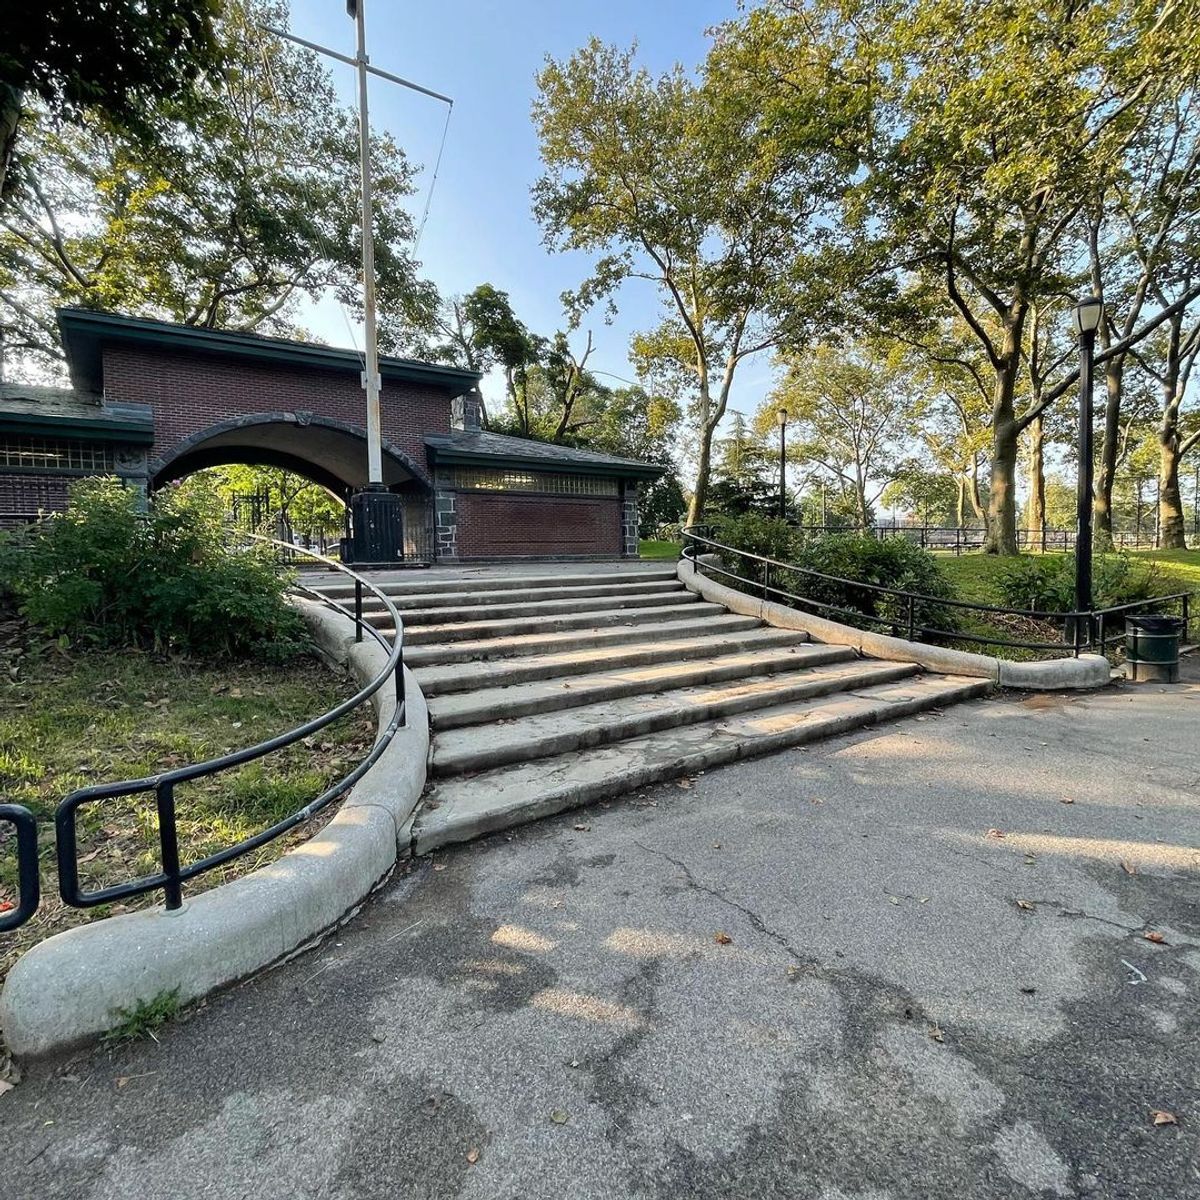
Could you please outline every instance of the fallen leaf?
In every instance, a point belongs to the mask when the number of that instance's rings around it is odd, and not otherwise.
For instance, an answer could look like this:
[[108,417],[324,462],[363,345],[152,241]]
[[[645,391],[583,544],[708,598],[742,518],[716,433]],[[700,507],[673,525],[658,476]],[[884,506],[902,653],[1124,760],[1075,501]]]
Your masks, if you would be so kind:
[[556,1124],[562,1125],[567,1123],[569,1119],[569,1115],[565,1110],[557,1109],[550,1112],[550,1120]]
[[1135,867],[1124,860],[1120,860],[1120,866],[1125,873],[1132,876],[1136,874],[1137,872]]
[[889,896],[888,898],[891,904],[896,905],[900,905],[900,899],[895,896]]
[[1075,803],[1074,799],[1070,797],[1060,797],[1060,803],[1070,805]]
[[1003,839],[1006,835],[1004,831],[996,828],[989,828],[986,833],[986,837],[994,839]]
[[719,931],[714,934],[714,941],[720,945],[727,945],[731,944],[733,940],[732,937],[723,931]]
[[582,823],[578,823],[573,826],[575,831],[586,832],[591,830],[590,824]]
[[693,786],[693,782],[690,778],[682,777],[677,782],[677,786],[684,789],[689,789]]
[[466,1153],[466,1159],[468,1163],[473,1165],[478,1162],[480,1156],[480,1152],[477,1148],[473,1147]]
[[721,841],[714,841],[712,845],[712,849],[721,849]]
[[929,1030],[929,1037],[934,1040],[940,1043],[944,1042],[944,1034],[939,1025],[935,1022]]
[[1024,861],[1024,865],[1030,866],[1035,865],[1037,860],[1034,856],[1030,855],[1025,857]]
[[1027,911],[1035,911],[1036,907],[1034,903],[1028,900],[1019,898],[1015,900],[1018,908]]
[[1166,944],[1166,939],[1162,933],[1155,931],[1146,931],[1143,935],[1144,939],[1156,944]]
[[446,870],[446,864],[440,863],[435,865],[434,863],[433,870],[438,872]]
[[1177,1117],[1171,1112],[1164,1110],[1151,1110],[1152,1121],[1155,1126],[1166,1125],[1178,1125]]

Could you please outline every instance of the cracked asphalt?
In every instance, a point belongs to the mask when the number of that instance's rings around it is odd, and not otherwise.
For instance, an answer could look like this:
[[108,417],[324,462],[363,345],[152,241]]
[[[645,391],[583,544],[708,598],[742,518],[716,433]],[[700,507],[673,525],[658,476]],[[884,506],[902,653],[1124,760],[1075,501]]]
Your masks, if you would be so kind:
[[653,789],[410,864],[349,924],[294,961],[189,1011],[149,1042],[30,1065],[24,1083],[0,1099],[0,1192],[6,1200],[469,1197],[478,1200],[713,1197],[861,1200],[1063,1197],[1163,1200],[1200,1196],[1200,681],[1174,688],[1122,686],[1090,697],[997,697]]

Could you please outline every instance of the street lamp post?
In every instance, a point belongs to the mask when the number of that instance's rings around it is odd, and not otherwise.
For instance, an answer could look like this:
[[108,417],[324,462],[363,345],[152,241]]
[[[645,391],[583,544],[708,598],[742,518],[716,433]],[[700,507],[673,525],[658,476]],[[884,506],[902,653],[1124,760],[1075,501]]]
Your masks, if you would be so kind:
[[786,428],[788,420],[787,408],[779,407],[776,414],[780,433],[779,486],[779,516],[781,520],[786,518]]
[[[1079,373],[1078,451],[1076,565],[1075,610],[1081,614],[1090,614],[1093,607],[1092,581],[1093,517],[1093,417],[1092,411],[1093,367],[1095,335],[1103,315],[1103,303],[1099,297],[1089,296],[1080,300],[1073,311],[1073,325],[1079,341],[1080,362]],[[1090,641],[1091,616],[1082,616],[1077,621],[1074,637],[1077,646]]]

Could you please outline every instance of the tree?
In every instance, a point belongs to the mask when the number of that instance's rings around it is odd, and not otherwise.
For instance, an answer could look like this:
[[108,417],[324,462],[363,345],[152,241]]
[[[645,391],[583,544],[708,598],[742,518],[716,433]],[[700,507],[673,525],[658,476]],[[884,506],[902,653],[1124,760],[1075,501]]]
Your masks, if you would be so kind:
[[[1149,303],[1169,304],[1200,272],[1200,100],[1194,80],[1168,95],[1159,106],[1157,116],[1131,146],[1120,170],[1087,218],[1087,234],[1092,290],[1105,301],[1105,317],[1098,334],[1102,351],[1131,336]],[[1126,365],[1131,355],[1144,362],[1137,349],[1112,354],[1104,365],[1105,397],[1103,435],[1096,479],[1095,506],[1097,537],[1103,543],[1111,543],[1113,482],[1127,438],[1124,410]],[[1170,450],[1164,456],[1164,476],[1170,481]],[[1174,436],[1168,432],[1165,445],[1172,446]]]
[[564,62],[549,61],[539,75],[534,114],[545,172],[534,187],[534,210],[551,248],[598,255],[591,276],[567,299],[577,313],[613,295],[629,279],[650,282],[663,298],[664,321],[635,340],[634,355],[660,386],[669,377],[680,395],[687,394],[697,450],[696,483],[687,520],[697,521],[707,502],[714,436],[726,411],[737,368],[746,358],[776,345],[809,315],[803,266],[819,236],[820,216],[829,210],[833,177],[846,165],[835,130],[855,117],[822,89],[815,70],[805,79],[805,96],[821,113],[802,137],[794,129],[779,138],[767,124],[739,45],[715,46],[697,83],[679,67],[656,79],[634,65],[633,54],[593,41]]
[[872,508],[900,464],[921,407],[910,375],[893,361],[862,348],[845,348],[824,344],[808,354],[785,359],[786,376],[757,413],[756,426],[761,430],[774,423],[777,408],[786,408],[793,437],[789,455],[797,461],[814,463],[853,494],[860,528],[870,526]]
[[715,443],[716,459],[713,465],[709,506],[724,515],[741,515],[752,512],[770,516],[779,515],[779,488],[776,460],[765,442],[751,426],[742,413],[734,411],[729,434]]
[[[8,353],[52,368],[60,355],[53,310],[59,304],[79,304],[213,327],[295,334],[295,304],[302,294],[315,299],[330,289],[353,311],[360,307],[360,249],[357,124],[353,110],[339,109],[327,74],[312,53],[260,33],[258,22],[281,20],[282,10],[261,0],[229,0],[216,32],[228,67],[221,76],[205,76],[188,102],[161,102],[154,111],[159,136],[148,146],[101,126],[58,127],[45,114],[26,123],[26,149],[38,156],[39,173],[0,217],[0,331]],[[387,137],[375,137],[372,148],[376,179],[376,265],[380,306],[390,317],[384,331],[394,342],[402,326],[421,324],[436,297],[431,286],[420,281],[408,249],[414,228],[403,202],[412,189],[412,171],[399,148]]]
[[898,466],[895,476],[882,491],[881,500],[890,508],[903,508],[909,511],[922,526],[950,524],[958,501],[959,489],[954,478],[943,472],[928,470],[915,461]]
[[220,8],[219,0],[89,0],[68,3],[52,0],[6,0],[0,24],[0,209],[12,185],[12,168],[24,162],[36,172],[37,155],[19,151],[21,126],[31,97],[57,122],[101,121],[134,134],[145,133],[154,122],[153,111],[161,101],[179,99],[202,73],[217,69],[220,59],[212,22]]
[[[1074,371],[1046,387],[1036,402],[1024,390],[1030,311],[1065,295],[1080,274],[1063,250],[1089,201],[1113,173],[1164,95],[1193,70],[1197,54],[1193,0],[1099,0],[1082,6],[1075,0],[917,0],[784,3],[766,18],[751,14],[745,27],[766,22],[772,30],[771,68],[782,103],[787,103],[792,61],[805,62],[814,36],[829,44],[842,72],[860,82],[873,108],[859,145],[863,166],[861,181],[847,193],[847,222],[865,267],[860,292],[881,321],[933,310],[956,312],[986,361],[990,396],[990,476],[988,550],[1008,554],[1016,551],[1016,474],[1018,443],[1021,432],[1074,383]],[[1161,309],[1104,354],[1120,353],[1170,314]],[[792,122],[803,127],[811,120],[808,103],[802,99],[792,102]]]

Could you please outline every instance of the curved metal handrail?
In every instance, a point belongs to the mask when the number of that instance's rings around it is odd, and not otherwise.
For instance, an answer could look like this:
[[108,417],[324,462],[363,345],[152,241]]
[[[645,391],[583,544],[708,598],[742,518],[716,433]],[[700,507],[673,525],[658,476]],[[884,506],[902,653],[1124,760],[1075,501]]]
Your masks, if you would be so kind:
[[[1093,644],[1093,630],[1099,623],[1099,641],[1102,646],[1113,639],[1104,637],[1104,621],[1113,615],[1152,605],[1181,602],[1186,619],[1192,592],[1182,592],[1100,609],[1058,612],[997,606],[936,596],[832,575],[724,544],[700,532],[703,526],[690,526],[681,531],[684,542],[681,554],[699,571],[702,565],[730,579],[809,607],[897,629],[896,618],[887,618],[803,596],[769,584],[769,572],[772,568],[838,585],[896,598],[903,601],[907,612],[907,633],[910,641],[925,637],[1018,649],[1071,651],[1076,654]],[[1076,631],[1076,640],[1056,643],[1020,641],[989,636],[978,631],[954,631],[916,624],[915,615],[917,604],[943,607],[996,616],[1013,616],[1046,623],[1059,623]],[[725,567],[710,567],[699,562],[697,552],[699,546],[734,555],[763,564],[765,568],[763,581],[748,579]]]
[[[138,779],[79,788],[61,801],[54,813],[60,894],[67,905],[88,908],[162,889],[168,910],[182,906],[182,883],[252,851],[310,819],[357,782],[378,759],[406,719],[403,674],[403,624],[391,599],[373,583],[333,559],[279,540],[252,533],[240,533],[245,538],[305,555],[347,576],[355,583],[356,607],[353,613],[335,600],[301,584],[292,588],[315,599],[355,621],[358,640],[365,629],[389,654],[383,667],[354,695],[302,725],[251,746],[209,760]],[[175,815],[174,785],[239,766],[301,741],[348,714],[377,693],[391,675],[396,681],[396,706],[390,721],[375,741],[369,754],[352,770],[307,805],[255,835],[193,863],[180,866]],[[88,893],[80,890],[77,855],[76,812],[85,804],[154,790],[158,809],[161,871],[151,875]],[[395,633],[392,642],[362,618],[362,592],[364,588],[380,601],[393,622]]]

